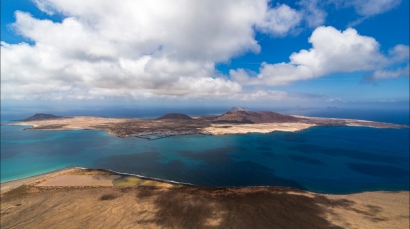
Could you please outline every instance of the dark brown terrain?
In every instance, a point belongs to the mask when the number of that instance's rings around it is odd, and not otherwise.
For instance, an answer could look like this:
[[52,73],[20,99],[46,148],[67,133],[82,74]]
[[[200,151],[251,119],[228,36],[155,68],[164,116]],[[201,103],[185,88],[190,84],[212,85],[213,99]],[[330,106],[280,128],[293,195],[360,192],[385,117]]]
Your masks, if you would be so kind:
[[159,188],[155,187],[53,187],[23,186],[2,195],[1,207],[1,228],[155,228],[236,228],[240,229],[251,228],[296,228],[313,229],[366,228],[408,228],[409,224],[408,199],[408,192],[391,193],[387,192],[366,193],[342,196],[316,194],[281,188],[225,188],[221,189],[192,187]]

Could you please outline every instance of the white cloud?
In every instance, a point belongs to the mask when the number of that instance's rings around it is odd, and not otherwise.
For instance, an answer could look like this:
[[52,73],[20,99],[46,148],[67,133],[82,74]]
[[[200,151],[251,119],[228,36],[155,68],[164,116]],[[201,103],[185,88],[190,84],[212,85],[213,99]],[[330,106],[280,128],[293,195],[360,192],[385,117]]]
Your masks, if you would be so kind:
[[301,24],[304,22],[307,27],[314,28],[324,24],[327,14],[323,8],[324,3],[317,0],[301,0],[295,4],[300,5],[299,10],[291,8],[285,4],[279,4],[275,7],[267,10],[264,17],[262,21],[257,24],[257,29],[265,33],[280,37],[286,36],[290,33],[295,34],[299,32],[301,28]]
[[389,11],[397,6],[401,3],[401,0],[351,0],[346,2],[347,5],[352,5],[355,9],[357,13],[363,16],[372,16],[383,13]]
[[397,7],[401,2],[401,0],[327,0],[331,3],[334,3],[336,6],[336,8],[342,7],[344,8],[353,7],[357,14],[361,17],[354,21],[348,23],[347,27],[353,27],[363,22],[367,19],[374,16],[387,12]]
[[301,11],[308,26],[312,28],[315,28],[321,25],[323,25],[327,16],[327,13],[323,10],[321,6],[319,6],[320,2],[317,0],[301,0],[301,1],[297,3],[302,7]]
[[33,0],[34,4],[43,12],[44,12],[49,15],[54,15],[53,9],[49,7],[49,5],[44,2],[40,0]]
[[393,49],[389,50],[389,55],[392,60],[396,62],[398,62],[405,61],[409,59],[409,55],[410,51],[409,46],[404,45],[400,44],[398,45],[396,45]]
[[305,12],[317,12],[315,4],[300,4],[307,9],[298,11],[284,4],[269,8],[269,0],[213,0],[193,1],[185,0],[174,2],[159,0],[134,1],[126,0],[114,3],[107,0],[70,0],[34,0],[38,8],[48,14],[61,14],[65,17],[62,23],[37,19],[28,13],[16,11],[16,22],[12,25],[15,31],[34,42],[34,45],[2,43],[1,50],[2,98],[62,98],[66,97],[79,99],[113,97],[117,96],[130,98],[168,96],[197,97],[237,96],[243,90],[241,85],[223,76],[219,76],[215,69],[215,63],[227,61],[246,52],[259,52],[261,48],[255,39],[255,29],[276,36],[285,36],[297,28],[305,16]]
[[378,70],[370,74],[365,76],[363,80],[364,83],[373,83],[377,80],[383,79],[396,78],[403,76],[405,76],[409,77],[409,65],[407,64],[406,66],[402,68],[398,68],[394,70]]
[[[122,1],[114,4],[110,1],[88,1],[74,0],[70,1],[52,0],[37,0],[49,8],[68,16],[62,24],[41,20],[36,20],[27,16],[18,15],[16,27],[20,29],[22,33],[38,42],[44,42],[55,45],[59,42],[59,47],[70,47],[70,50],[88,51],[88,53],[74,53],[80,55],[100,57],[121,55],[134,58],[143,54],[168,55],[168,57],[184,60],[196,60],[225,61],[241,52],[250,51],[258,52],[260,48],[254,38],[254,32],[252,26],[261,20],[267,8],[266,0],[216,1],[186,1],[172,2],[155,0],[147,1]],[[45,30],[58,37],[44,36]],[[207,14],[212,11],[212,17]]]
[[277,36],[284,36],[286,35],[297,26],[300,24],[303,15],[299,12],[295,10],[284,4],[283,4],[267,11],[263,20],[256,26],[259,30],[272,35]]
[[156,0],[143,0],[139,1],[125,0],[113,3],[107,0],[34,0],[39,9],[48,14],[61,14],[65,17],[61,23],[48,20],[39,20],[28,13],[16,11],[16,21],[12,26],[16,32],[33,41],[34,46],[26,43],[14,44],[1,43],[1,98],[37,99],[91,99],[111,97],[134,98],[163,98],[167,97],[200,98],[280,98],[281,92],[265,90],[249,92],[242,88],[241,84],[255,84],[284,85],[296,80],[314,78],[337,71],[371,70],[376,65],[387,65],[390,59],[396,61],[408,58],[408,46],[397,46],[391,50],[388,57],[381,55],[378,50],[378,43],[372,38],[361,36],[353,29],[347,30],[342,33],[330,27],[318,27],[309,39],[314,48],[291,54],[289,63],[271,64],[263,63],[258,77],[249,77],[248,73],[240,69],[231,71],[230,75],[234,81],[216,72],[215,65],[247,52],[258,53],[261,48],[255,38],[255,30],[275,36],[285,36],[299,29],[305,19],[307,26],[314,27],[324,23],[326,15],[318,1],[300,1],[300,10],[295,10],[284,4],[268,7],[269,0],[201,0],[195,1],[183,0],[175,2]]
[[50,99],[75,98],[79,99],[113,97],[145,98],[167,96],[194,97],[222,97],[237,96],[242,90],[241,85],[219,75],[215,70],[215,63],[227,61],[246,52],[260,52],[260,47],[255,38],[255,28],[266,33],[284,36],[300,24],[302,14],[284,4],[269,9],[268,0],[213,0],[193,1],[185,0],[174,2],[155,0],[136,1],[126,0],[114,3],[107,0],[70,0],[34,0],[39,9],[48,14],[61,14],[65,17],[62,23],[37,19],[28,13],[15,11],[16,21],[12,26],[17,33],[33,41],[34,45],[1,43],[1,76],[2,98],[39,98]]
[[240,85],[230,80],[215,78],[215,62],[226,61],[235,56],[245,52],[259,52],[260,47],[254,37],[254,26],[262,20],[268,8],[267,0],[216,1],[181,1],[177,2],[159,1],[122,1],[114,4],[110,1],[87,1],[35,0],[39,9],[49,14],[59,13],[65,15],[65,19],[60,23],[47,20],[39,20],[27,13],[16,11],[16,21],[13,25],[15,31],[34,42],[33,47],[25,43],[13,45],[2,42],[1,53],[1,70],[2,98],[58,98],[62,96],[84,98],[115,95],[136,97],[145,96],[221,96],[236,93],[242,89]]
[[380,53],[378,43],[374,38],[365,36],[359,35],[355,29],[349,28],[342,32],[332,27],[318,27],[312,34],[309,40],[313,47],[308,50],[302,50],[297,53],[290,54],[290,62],[273,64],[262,63],[259,74],[255,77],[250,77],[243,69],[231,70],[230,74],[233,79],[239,83],[252,85],[263,84],[274,86],[275,85],[286,85],[298,80],[303,80],[321,77],[334,73],[341,72],[369,71],[379,69],[384,67],[399,60],[403,61],[407,58],[404,54],[407,46],[400,45],[395,47],[391,52],[391,59]]

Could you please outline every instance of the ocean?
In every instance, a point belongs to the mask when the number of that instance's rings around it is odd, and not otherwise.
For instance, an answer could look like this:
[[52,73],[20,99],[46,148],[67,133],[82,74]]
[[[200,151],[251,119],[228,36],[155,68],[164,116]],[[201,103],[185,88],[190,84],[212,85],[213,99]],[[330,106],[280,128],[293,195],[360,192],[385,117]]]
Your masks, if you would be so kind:
[[[382,129],[362,127],[315,127],[298,132],[274,132],[267,134],[255,134],[212,136],[197,135],[170,137],[152,141],[136,138],[120,138],[110,135],[103,131],[83,130],[50,131],[26,130],[21,126],[1,126],[1,182],[32,176],[68,167],[78,167],[107,169],[118,172],[177,182],[210,187],[277,186],[288,187],[320,193],[341,194],[381,190],[409,190],[409,129]],[[386,112],[380,115],[358,113],[355,115],[346,111],[346,114],[326,111],[307,115],[327,117],[340,115],[346,118],[368,119],[376,121],[383,121],[401,124],[408,124],[408,113]],[[157,117],[164,114],[164,110],[150,110],[137,114],[104,112],[108,117]],[[23,113],[3,112],[2,123],[6,123],[32,115]],[[191,115],[207,115],[224,112],[222,108],[213,110],[194,109],[184,113]],[[52,113],[60,115],[80,115],[72,113]],[[90,111],[87,115],[97,115]]]

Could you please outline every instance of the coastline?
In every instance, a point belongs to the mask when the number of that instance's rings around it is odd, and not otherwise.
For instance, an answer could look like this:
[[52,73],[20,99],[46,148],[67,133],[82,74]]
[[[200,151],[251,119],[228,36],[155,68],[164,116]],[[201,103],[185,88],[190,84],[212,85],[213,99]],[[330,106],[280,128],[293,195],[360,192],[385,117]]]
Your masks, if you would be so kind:
[[88,185],[65,185],[61,183],[53,186],[46,182],[61,177],[78,178],[82,176],[86,178],[92,177],[97,181],[104,177],[110,177],[115,173],[104,170],[93,170],[82,168],[69,168],[33,177],[28,182],[28,178],[16,180],[20,182],[26,181],[25,185],[8,192],[2,193],[1,210],[1,226],[8,228],[74,228],[78,227],[97,228],[109,228],[117,226],[139,228],[224,228],[228,226],[232,228],[270,228],[274,227],[315,228],[409,228],[409,191],[390,192],[386,191],[373,191],[342,195],[322,194],[280,187],[240,187],[212,188],[173,184],[164,186],[157,183],[148,182],[142,185],[123,185],[111,187],[96,184]]
[[[323,118],[289,115],[282,121],[279,117],[277,120],[270,118],[262,119],[255,122],[250,121],[246,118],[241,121],[236,120],[236,113],[227,113],[221,116],[207,117],[196,117],[193,119],[188,116],[184,119],[141,119],[119,118],[108,118],[93,116],[73,116],[69,118],[49,119],[44,119],[16,122],[4,124],[10,126],[32,126],[23,130],[102,130],[110,134],[121,138],[136,137],[150,140],[154,140],[172,136],[199,134],[210,135],[240,134],[255,133],[268,133],[276,131],[298,132],[316,126],[346,126],[380,128],[409,128],[409,126],[389,123],[350,119],[330,118]],[[253,112],[248,114],[249,118],[262,114]],[[218,120],[225,116],[226,119]]]
[[[366,191],[344,194],[329,194],[276,186],[214,187],[204,187],[124,173],[108,170],[100,170],[94,174],[92,169],[71,167],[39,175],[1,183],[2,208],[1,213],[2,218],[1,227],[10,228],[72,228],[76,227],[99,228],[110,228],[119,225],[124,228],[227,228],[281,228],[285,227],[306,228],[408,228],[410,215],[408,207],[410,191]],[[234,124],[211,124],[220,125],[219,129],[224,130],[226,125],[239,126]],[[115,136],[115,132],[97,127]],[[85,172],[68,172],[72,169]]]
[[0,183],[0,193],[3,194],[3,193],[19,187],[23,185],[29,185],[33,183],[35,183],[41,180],[52,178],[52,177],[60,175],[78,168],[74,167],[69,167],[67,168],[59,169],[57,170],[41,174],[27,177],[23,178],[16,179]]
[[153,177],[149,177],[141,175],[119,172],[108,169],[92,169],[81,167],[68,167],[66,168],[60,169],[42,174],[37,175],[13,180],[0,183],[1,189],[0,194],[10,191],[24,185],[29,185],[45,181],[58,176],[64,175],[71,172],[80,171],[98,171],[112,175],[115,175],[139,178],[142,179],[166,184],[187,186],[188,187],[204,188],[215,189],[230,189],[253,188],[271,188],[275,189],[306,193],[314,194],[342,196],[358,194],[364,193],[383,192],[410,192],[410,190],[370,190],[355,192],[336,194],[338,193],[331,193],[317,192],[290,187],[280,186],[220,186],[222,187],[216,186],[209,187],[207,186],[201,186],[189,183],[173,181],[174,180],[167,180]]
[[310,193],[314,194],[315,192],[308,191],[306,190],[302,190],[290,187],[276,186],[239,186],[213,187],[201,186],[183,182],[179,182],[171,180],[167,180],[151,177],[144,176],[136,174],[124,173],[111,170],[107,169],[92,169],[81,167],[69,167],[60,169],[42,174],[13,180],[0,183],[1,189],[0,195],[7,192],[25,185],[31,185],[35,184],[42,183],[57,176],[63,176],[70,172],[81,171],[100,171],[104,173],[115,175],[133,177],[151,181],[179,186],[193,187],[198,188],[221,189],[227,189],[231,188],[235,189],[246,188],[272,188],[282,190]]
[[194,185],[188,183],[178,182],[170,180],[164,180],[156,178],[152,178],[144,176],[133,174],[123,173],[110,170],[106,169],[92,169],[81,167],[66,167],[68,168],[59,169],[54,171],[48,172],[42,174],[16,179],[10,181],[2,182],[0,184],[0,194],[3,194],[7,192],[25,185],[30,185],[38,183],[44,182],[55,177],[64,175],[71,172],[79,171],[83,170],[84,171],[100,171],[104,173],[121,176],[129,176],[162,183],[169,184],[179,185],[194,186]]

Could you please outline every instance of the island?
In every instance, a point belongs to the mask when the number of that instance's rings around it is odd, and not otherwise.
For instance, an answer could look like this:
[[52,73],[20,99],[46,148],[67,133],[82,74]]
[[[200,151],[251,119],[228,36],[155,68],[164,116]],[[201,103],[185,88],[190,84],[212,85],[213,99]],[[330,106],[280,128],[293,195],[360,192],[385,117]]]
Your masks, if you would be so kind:
[[102,130],[106,131],[110,134],[123,138],[132,137],[144,138],[149,140],[153,140],[171,136],[199,134],[208,135],[236,134],[257,133],[269,133],[275,131],[299,131],[316,126],[360,126],[378,128],[409,128],[409,126],[403,125],[362,120],[331,118],[322,118],[280,114],[272,111],[264,111],[256,112],[243,108],[234,107],[229,111],[221,115],[191,117],[185,114],[175,113],[170,113],[154,119],[126,118],[108,118],[92,116],[78,116],[68,117],[56,116],[49,114],[38,114],[14,123],[6,124],[9,125],[16,125],[31,126],[25,130],[68,130],[83,129]]
[[[32,177],[1,183],[1,228],[242,228],[409,228],[409,191],[377,191],[340,195],[324,194],[284,187],[228,187],[218,188],[197,186],[98,169],[75,168],[74,167]],[[191,117],[185,114],[169,113],[153,119],[127,118],[112,118],[89,116],[80,116],[66,117],[49,114],[38,114],[6,125],[30,126],[24,130],[82,130],[86,129],[106,131],[110,134],[123,138],[135,137],[153,140],[172,136],[197,134],[212,135],[259,133],[269,133],[273,131],[299,131],[318,126],[360,126],[376,128],[408,128],[410,126],[361,120],[310,117],[280,114],[272,111],[255,112],[244,108],[234,108],[222,115]]]

